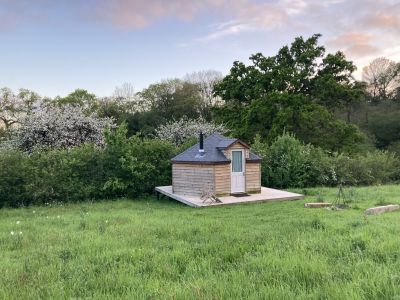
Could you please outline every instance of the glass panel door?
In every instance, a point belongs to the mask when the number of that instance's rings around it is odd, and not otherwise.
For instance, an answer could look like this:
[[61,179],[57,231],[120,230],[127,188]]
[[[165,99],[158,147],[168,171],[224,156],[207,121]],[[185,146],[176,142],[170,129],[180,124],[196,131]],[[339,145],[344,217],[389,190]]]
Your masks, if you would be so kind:
[[232,151],[232,172],[243,172],[243,170],[242,151]]

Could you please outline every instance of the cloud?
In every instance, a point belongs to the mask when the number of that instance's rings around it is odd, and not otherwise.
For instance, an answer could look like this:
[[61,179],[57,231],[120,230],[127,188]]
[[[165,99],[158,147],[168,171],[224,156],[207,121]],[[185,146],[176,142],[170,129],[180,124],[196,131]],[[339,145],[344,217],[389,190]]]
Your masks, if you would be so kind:
[[390,30],[400,35],[400,3],[392,5],[385,5],[377,7],[372,7],[374,8],[367,11],[365,16],[360,19],[360,25],[364,26],[370,29],[377,29]]
[[339,49],[351,57],[357,57],[369,55],[379,53],[380,48],[374,45],[373,42],[374,37],[370,34],[357,32],[346,32],[328,41],[328,46],[331,46],[333,48]]
[[[33,5],[33,0],[0,0],[0,31],[43,18],[50,18],[54,12],[51,8],[56,6],[58,13],[68,11],[68,16],[73,16],[91,21],[95,20],[104,24],[120,29],[136,31],[159,24],[166,20],[177,20],[201,24],[202,34],[180,44],[187,46],[199,43],[215,43],[228,36],[238,36],[242,34],[263,34],[278,29],[287,35],[302,34],[306,36],[316,33],[322,33],[324,38],[327,42],[328,50],[342,50],[353,59],[360,59],[379,54],[384,55],[383,49],[397,49],[400,38],[400,3],[396,0],[354,0],[350,1],[340,0],[187,0],[88,0],[84,1],[62,0],[35,0]],[[205,21],[214,24],[210,26],[204,25]]]
[[204,36],[195,39],[194,41],[197,42],[209,42],[213,40],[216,40],[225,36],[237,34],[247,31],[253,31],[257,29],[253,26],[249,24],[242,23],[238,21],[230,21],[220,24],[218,24],[214,30]]
[[374,26],[383,28],[387,28],[396,30],[400,30],[400,17],[399,15],[395,15],[382,12],[381,12],[379,13],[378,13],[370,19],[371,25]]
[[[180,0],[110,0],[108,1],[97,1],[93,2],[95,8],[94,13],[97,18],[110,23],[115,26],[127,29],[136,29],[150,26],[166,18],[176,18],[185,21],[191,21],[202,14],[213,15],[219,17],[239,20],[240,28],[244,28],[250,26],[269,26],[272,28],[282,23],[287,18],[285,10],[275,4],[255,2],[251,0],[200,0],[196,1]],[[234,33],[236,24],[229,29]]]
[[272,30],[278,27],[285,25],[289,22],[288,15],[285,10],[284,10],[278,6],[271,4],[257,4],[246,1],[231,1],[231,4],[229,8],[230,12],[229,15],[235,17],[235,19],[225,22],[218,23],[216,26],[212,26],[211,32],[199,38],[195,39],[195,41],[202,42],[206,42],[218,39],[230,35],[236,35],[244,32],[264,30]]
[[136,30],[151,26],[166,19],[176,19],[186,22],[194,22],[200,19],[217,19],[217,24],[204,28],[204,34],[179,44],[185,47],[200,43],[210,43],[229,36],[258,32],[267,32],[280,28],[289,33],[294,32],[302,32],[303,34],[322,33],[327,42],[328,50],[343,50],[351,59],[358,60],[363,59],[382,53],[382,49],[393,48],[400,35],[400,4],[395,0],[354,0],[350,1],[340,0],[276,0],[272,1],[252,0],[200,0],[194,1],[180,0],[92,0],[95,8],[92,12],[98,20],[105,22],[119,28],[130,30]]
[[13,1],[7,0],[0,0],[0,30],[4,30],[12,28],[19,24],[24,18],[24,14],[21,8],[21,3],[16,2],[16,3],[11,2]]
[[207,9],[218,9],[228,2],[224,0],[218,0],[214,1],[210,0],[188,1],[182,0],[172,0],[168,1],[162,0],[110,0],[106,1],[94,1],[91,7],[95,7],[94,12],[95,16],[100,20],[103,20],[110,23],[115,26],[127,29],[136,29],[146,27],[166,18],[177,18],[184,21],[190,21],[198,14]]
[[36,0],[35,5],[32,5],[32,2],[28,0],[0,0],[0,31],[8,30],[13,29],[19,25],[24,24],[41,21],[46,17],[46,9],[42,9],[43,6],[48,7],[52,7],[52,3],[51,0]]

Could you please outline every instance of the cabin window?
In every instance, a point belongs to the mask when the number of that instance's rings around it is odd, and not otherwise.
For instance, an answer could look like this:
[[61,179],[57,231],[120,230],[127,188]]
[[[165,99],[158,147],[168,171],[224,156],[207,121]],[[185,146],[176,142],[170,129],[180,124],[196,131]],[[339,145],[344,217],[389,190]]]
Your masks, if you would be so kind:
[[242,172],[243,170],[242,151],[232,151],[232,172]]

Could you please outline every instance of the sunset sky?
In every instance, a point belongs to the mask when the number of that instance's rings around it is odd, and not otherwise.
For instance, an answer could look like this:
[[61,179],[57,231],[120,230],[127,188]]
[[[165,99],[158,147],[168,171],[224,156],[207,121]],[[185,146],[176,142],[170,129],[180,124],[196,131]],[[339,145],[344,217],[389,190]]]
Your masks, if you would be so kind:
[[384,56],[400,62],[400,1],[382,0],[356,0],[352,1],[334,0],[278,0],[274,1],[246,0],[83,0],[0,0],[0,87],[7,86],[13,89],[24,88],[33,89],[43,96],[65,95],[77,88],[83,88],[102,96],[110,95],[116,86],[126,82],[131,82],[137,91],[164,78],[181,77],[190,72],[211,69],[227,74],[234,60],[246,61],[251,54],[261,52],[266,55],[273,55],[282,45],[290,43],[297,35],[307,37],[315,33],[323,34],[321,41],[329,51],[342,50],[360,69],[375,57]]

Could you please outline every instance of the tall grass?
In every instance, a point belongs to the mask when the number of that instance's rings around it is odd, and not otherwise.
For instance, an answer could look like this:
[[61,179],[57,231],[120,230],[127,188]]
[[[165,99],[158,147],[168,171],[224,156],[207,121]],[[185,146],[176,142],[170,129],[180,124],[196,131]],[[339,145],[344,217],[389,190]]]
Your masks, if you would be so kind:
[[[24,208],[0,210],[0,299],[53,299],[57,298],[136,299],[236,299],[241,298],[284,299],[394,299],[400,296],[400,214],[396,212],[365,218],[362,210],[384,200],[393,203],[400,203],[400,186],[382,186],[357,189],[351,204],[353,208],[339,211],[303,208],[304,201],[278,202],[199,209],[194,209],[166,199],[158,201],[151,197],[133,201],[128,200],[60,205],[56,204]],[[321,194],[325,201],[333,201],[337,195],[337,188],[317,188],[304,191],[309,195],[305,201],[315,201]]]

